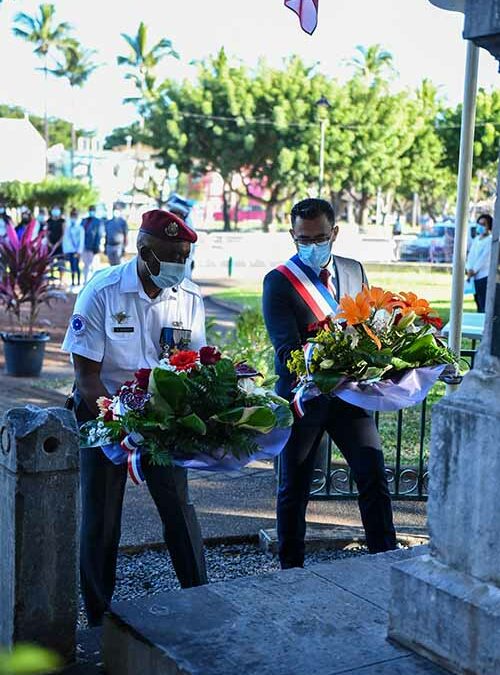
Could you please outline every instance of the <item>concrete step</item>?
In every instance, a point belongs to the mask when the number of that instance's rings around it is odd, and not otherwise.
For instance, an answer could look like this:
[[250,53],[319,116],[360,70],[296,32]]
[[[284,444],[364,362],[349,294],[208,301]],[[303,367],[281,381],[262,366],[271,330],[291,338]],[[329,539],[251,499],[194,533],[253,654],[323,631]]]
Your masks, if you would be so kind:
[[[329,527],[321,527],[308,525],[305,540],[306,553],[321,550],[343,550],[355,548],[365,545],[365,535],[363,527],[337,525]],[[415,527],[397,527],[398,542],[405,547],[427,544],[429,539],[426,529]],[[259,545],[262,551],[278,555],[278,542],[277,529],[273,529],[260,529],[259,534]]]
[[422,546],[378,555],[349,559],[257,577],[244,578],[203,587],[160,594],[148,598],[114,605],[104,625],[104,660],[107,675],[284,675],[333,675],[343,673],[366,675],[436,675],[445,671],[386,639],[391,564],[405,558],[423,554],[427,547]]

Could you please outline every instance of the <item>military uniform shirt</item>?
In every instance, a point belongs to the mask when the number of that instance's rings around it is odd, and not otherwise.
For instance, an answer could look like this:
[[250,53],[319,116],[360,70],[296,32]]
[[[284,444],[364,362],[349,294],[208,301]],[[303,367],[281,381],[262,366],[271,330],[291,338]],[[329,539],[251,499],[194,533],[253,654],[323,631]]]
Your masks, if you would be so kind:
[[198,285],[186,279],[176,288],[164,289],[154,300],[146,294],[137,273],[137,257],[128,262],[98,272],[79,294],[62,347],[65,352],[79,355],[102,364],[101,379],[108,392],[113,395],[124,382],[132,379],[135,372],[141,368],[152,368],[158,365],[160,357],[160,336],[164,327],[180,327],[191,331],[190,349],[197,350],[206,344],[204,305]]

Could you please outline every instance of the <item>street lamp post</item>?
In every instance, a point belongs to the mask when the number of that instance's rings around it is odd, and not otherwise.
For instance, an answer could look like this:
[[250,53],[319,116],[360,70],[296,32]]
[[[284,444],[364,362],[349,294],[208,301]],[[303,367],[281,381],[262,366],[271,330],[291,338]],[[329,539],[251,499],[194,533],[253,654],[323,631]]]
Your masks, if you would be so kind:
[[318,195],[321,199],[324,183],[324,166],[325,144],[325,139],[327,120],[327,113],[331,105],[326,97],[322,96],[316,103],[320,125],[320,144],[319,167],[319,174]]

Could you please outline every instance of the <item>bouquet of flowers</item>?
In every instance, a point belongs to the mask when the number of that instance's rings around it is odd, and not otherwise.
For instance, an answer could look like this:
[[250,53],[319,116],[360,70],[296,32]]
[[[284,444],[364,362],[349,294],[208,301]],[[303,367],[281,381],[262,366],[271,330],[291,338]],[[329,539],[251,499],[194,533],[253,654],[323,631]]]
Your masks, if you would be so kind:
[[365,286],[355,297],[345,296],[340,300],[338,314],[310,327],[314,334],[303,349],[293,351],[287,364],[290,371],[298,376],[299,382],[294,402],[297,413],[303,415],[303,402],[321,394],[335,395],[353,404],[372,410],[396,410],[421,402],[447,366],[457,362],[456,356],[441,341],[437,333],[443,322],[427,301],[410,292],[395,293],[378,288]]
[[101,397],[97,402],[100,412],[98,419],[87,423],[81,429],[81,447],[101,447],[107,456],[116,463],[128,462],[130,475],[137,483],[141,477],[140,459],[141,453],[148,452],[151,462],[164,465],[175,464],[191,468],[214,470],[232,470],[240,468],[253,459],[276,456],[287,441],[293,418],[288,401],[277,396],[269,387],[272,382],[263,382],[259,387],[256,381],[261,375],[245,363],[235,364],[213,347],[207,346],[198,351],[174,351],[152,370],[144,369],[137,372],[134,381],[126,382],[112,398]]

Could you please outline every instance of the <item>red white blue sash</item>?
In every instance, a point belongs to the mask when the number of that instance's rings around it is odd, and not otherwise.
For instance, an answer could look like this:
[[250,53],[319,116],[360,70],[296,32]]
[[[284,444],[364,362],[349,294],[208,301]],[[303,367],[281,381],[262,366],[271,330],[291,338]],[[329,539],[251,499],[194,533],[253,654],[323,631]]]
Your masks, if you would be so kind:
[[286,277],[314,314],[318,321],[322,321],[329,316],[337,313],[339,306],[334,297],[333,291],[333,287],[326,288],[318,276],[312,268],[302,262],[297,254],[284,264],[275,268]]

